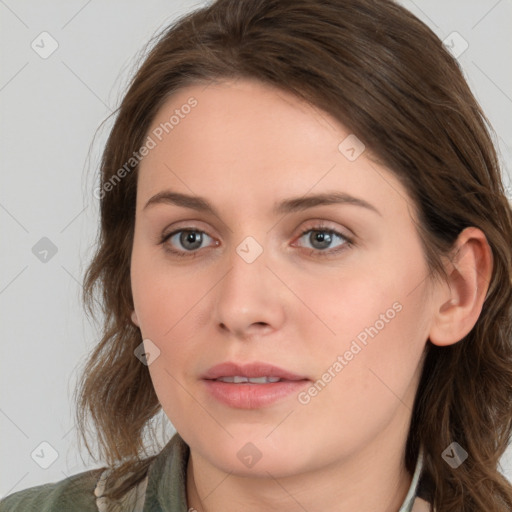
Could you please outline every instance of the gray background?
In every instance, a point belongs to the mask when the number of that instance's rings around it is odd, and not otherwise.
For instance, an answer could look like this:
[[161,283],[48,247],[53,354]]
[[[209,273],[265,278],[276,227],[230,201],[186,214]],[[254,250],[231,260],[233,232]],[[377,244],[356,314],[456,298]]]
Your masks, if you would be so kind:
[[[97,200],[93,197],[94,175],[110,123],[93,138],[97,128],[116,106],[145,44],[158,29],[202,2],[150,0],[136,1],[60,0],[51,2],[0,0],[1,50],[0,83],[0,124],[1,158],[0,217],[3,249],[0,253],[0,301],[2,346],[0,381],[0,496],[35,485],[58,480],[97,465],[84,452],[79,453],[74,424],[72,395],[79,366],[95,342],[98,333],[82,312],[80,300],[82,273],[92,253],[98,215]],[[506,174],[504,180],[511,194],[512,130],[512,46],[511,42],[512,0],[405,0],[401,2],[427,24],[444,40],[456,30],[470,46],[458,57],[470,85],[494,127]],[[33,40],[39,53],[50,50],[52,41],[41,33],[47,31],[58,44],[57,50],[45,59],[31,47]],[[161,442],[167,440],[173,429],[162,413],[161,418]],[[512,449],[502,461],[505,474],[512,480]],[[458,52],[464,47],[451,36]],[[45,236],[57,250],[54,255]]]

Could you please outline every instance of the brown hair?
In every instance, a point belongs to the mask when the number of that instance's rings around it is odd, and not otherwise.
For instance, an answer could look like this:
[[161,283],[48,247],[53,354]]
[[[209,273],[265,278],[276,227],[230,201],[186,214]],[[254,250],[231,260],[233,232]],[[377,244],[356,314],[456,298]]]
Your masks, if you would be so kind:
[[[420,445],[425,448],[425,473],[437,512],[503,511],[512,509],[512,486],[498,470],[499,461],[511,439],[512,421],[512,213],[502,185],[496,151],[490,134],[492,129],[471,92],[458,65],[436,35],[411,13],[389,0],[219,0],[180,19],[161,34],[132,81],[120,107],[104,151],[101,166],[101,189],[129,161],[127,175],[101,195],[101,224],[97,252],[85,275],[84,298],[89,311],[94,314],[94,300],[98,290],[105,318],[102,338],[90,357],[77,391],[77,415],[79,430],[91,454],[86,438],[88,415],[95,424],[101,456],[126,481],[110,493],[114,499],[143,478],[152,457],[142,458],[144,431],[160,408],[147,368],[133,354],[143,338],[129,317],[133,307],[130,283],[130,259],[133,240],[138,163],[129,159],[143,144],[153,118],[168,96],[188,85],[232,78],[252,78],[294,94],[336,118],[364,143],[378,159],[400,178],[414,202],[426,259],[434,277],[444,276],[440,256],[448,254],[461,230],[474,225],[485,233],[493,253],[493,271],[483,309],[475,327],[461,342],[441,348],[427,341],[426,357],[412,415],[404,463],[412,474]],[[467,461],[453,470],[440,455],[455,440],[470,454]]]

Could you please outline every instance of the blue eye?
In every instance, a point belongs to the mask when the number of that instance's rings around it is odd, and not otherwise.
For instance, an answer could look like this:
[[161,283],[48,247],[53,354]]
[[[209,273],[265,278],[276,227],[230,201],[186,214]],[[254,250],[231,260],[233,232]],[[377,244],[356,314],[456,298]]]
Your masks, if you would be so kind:
[[[325,255],[335,253],[347,247],[352,245],[352,240],[340,233],[332,229],[318,227],[305,230],[298,239],[300,239],[308,235],[310,235],[305,239],[309,242],[310,246],[305,248],[310,249],[314,252],[320,253],[319,256],[325,256],[321,253],[326,253]],[[337,239],[342,242],[334,246],[333,250],[333,244]]]
[[[188,228],[190,229],[181,229],[164,236],[160,243],[165,244],[165,250],[181,256],[188,256],[200,249],[206,237],[210,239],[212,238],[203,231]],[[176,246],[176,245],[180,246],[185,250],[178,250],[170,248],[169,245]],[[169,244],[165,243],[170,242]]]

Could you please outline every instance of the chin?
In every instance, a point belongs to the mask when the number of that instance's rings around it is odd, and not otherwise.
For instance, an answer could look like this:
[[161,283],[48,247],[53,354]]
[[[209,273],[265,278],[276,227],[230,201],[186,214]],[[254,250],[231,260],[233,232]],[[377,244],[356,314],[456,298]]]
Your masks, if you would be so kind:
[[283,478],[301,472],[300,468],[300,464],[295,455],[284,456],[282,452],[274,452],[271,454],[262,453],[260,459],[250,464],[249,461],[243,462],[236,457],[228,457],[224,451],[223,455],[211,462],[228,474],[229,473],[242,477],[263,478],[268,478],[270,474],[273,478]]
[[[204,435],[198,434],[202,446],[198,449],[209,461],[213,465],[225,472],[247,477],[261,477],[268,478],[270,473],[274,478],[283,477],[302,472],[307,465],[308,453],[304,453],[304,442],[296,443],[284,442],[285,436],[278,436],[274,439],[267,438],[263,435],[255,435],[256,430],[253,425],[251,429],[247,429],[247,435],[243,434],[236,435],[228,428],[234,437],[230,437],[222,432],[222,439],[205,439]],[[272,429],[265,428],[265,436]]]

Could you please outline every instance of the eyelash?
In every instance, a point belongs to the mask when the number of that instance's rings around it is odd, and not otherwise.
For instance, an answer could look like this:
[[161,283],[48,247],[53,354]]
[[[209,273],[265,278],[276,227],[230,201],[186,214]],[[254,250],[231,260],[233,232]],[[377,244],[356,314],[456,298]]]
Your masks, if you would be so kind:
[[[327,233],[341,238],[344,242],[342,245],[335,249],[327,250],[313,249],[306,248],[310,254],[316,253],[315,254],[320,257],[327,257],[335,255],[353,246],[354,242],[352,238],[324,225],[320,224],[309,228],[305,230],[299,235],[298,239],[311,232]],[[213,238],[204,231],[191,226],[179,229],[167,234],[162,235],[159,244],[163,245],[165,251],[179,257],[190,257],[194,258],[200,250],[188,251],[179,251],[171,248],[166,243],[170,238],[177,234],[184,232],[202,233]]]

